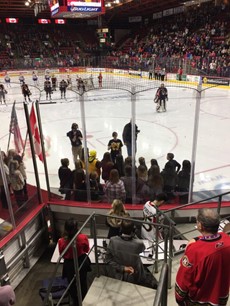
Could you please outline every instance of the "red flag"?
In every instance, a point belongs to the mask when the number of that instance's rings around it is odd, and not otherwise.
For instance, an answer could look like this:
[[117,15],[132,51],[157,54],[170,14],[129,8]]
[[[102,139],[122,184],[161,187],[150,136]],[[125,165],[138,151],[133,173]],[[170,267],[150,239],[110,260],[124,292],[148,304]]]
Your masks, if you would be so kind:
[[15,106],[15,102],[14,102],[11,114],[11,120],[9,130],[9,132],[13,134],[14,136],[15,149],[17,153],[20,153],[23,149],[23,142],[20,130],[18,123],[16,111]]
[[43,162],[43,158],[41,146],[41,141],[39,131],[38,129],[36,117],[34,108],[34,104],[32,104],[32,106],[30,116],[30,120],[31,130],[33,138],[35,152],[38,156],[41,161]]

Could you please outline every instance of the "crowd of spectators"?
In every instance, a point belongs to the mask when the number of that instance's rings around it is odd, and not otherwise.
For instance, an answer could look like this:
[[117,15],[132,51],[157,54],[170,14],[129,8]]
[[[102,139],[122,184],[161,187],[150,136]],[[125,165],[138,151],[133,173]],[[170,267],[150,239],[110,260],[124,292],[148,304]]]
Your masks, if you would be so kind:
[[[90,186],[91,200],[102,202],[113,203],[114,199],[127,203],[133,203],[140,204],[144,203],[148,200],[154,200],[157,195],[163,192],[167,194],[169,201],[179,195],[181,202],[186,202],[188,196],[190,180],[190,172],[191,166],[190,161],[186,160],[182,161],[182,170],[181,164],[174,159],[174,153],[167,153],[167,161],[163,169],[161,170],[156,159],[151,159],[151,166],[147,168],[144,157],[140,157],[135,167],[135,185],[132,173],[132,157],[123,158],[120,153],[113,162],[109,152],[105,152],[103,159],[101,161],[95,157],[95,161],[94,166],[88,164],[89,182]],[[58,171],[60,182],[60,192],[65,195],[65,200],[87,201],[87,189],[86,164],[84,160],[80,160],[75,161],[75,168],[73,171],[68,168],[69,160],[66,158],[61,160],[62,164]],[[95,149],[89,152],[88,161],[95,155]],[[135,196],[134,194],[135,187]]]
[[21,25],[17,25],[17,32],[14,28],[14,24],[4,28],[2,24],[0,59],[1,67],[17,68],[14,66],[22,66],[25,68],[43,67],[66,66],[75,66],[79,64],[79,59],[81,51],[77,35],[74,36],[72,32],[68,28],[64,28],[62,32],[59,28],[42,27],[41,25],[35,25],[28,27]]
[[[2,158],[4,167],[5,176],[7,181],[10,194],[15,196],[16,204],[20,207],[28,200],[27,185],[27,181],[26,168],[22,156],[16,153],[15,149],[9,149],[6,155],[5,151],[1,151]],[[0,170],[0,199],[2,204],[2,208],[8,209],[7,199],[5,191],[3,177]]]
[[[227,38],[230,26],[229,21],[229,7],[212,7],[208,4],[203,5],[199,8],[191,9],[186,13],[169,18],[156,22],[153,26],[149,26],[136,32],[132,40],[128,40],[128,44],[121,49],[109,53],[115,66],[125,65],[129,66],[132,63],[138,63],[144,69],[148,69],[149,65],[153,64],[166,68],[166,72],[177,72],[178,67],[188,62],[191,67],[198,69],[202,72],[208,74],[230,76],[230,69],[229,54],[230,44]],[[186,70],[190,69],[187,65]]]
[[[125,44],[110,46],[105,60],[99,65],[148,70],[151,65],[167,69],[166,72],[177,72],[179,66],[183,66],[184,72],[195,73],[197,70],[205,74],[229,77],[230,73],[229,50],[229,6],[213,6],[209,3],[205,3],[198,7],[192,7],[183,13],[154,21],[145,26],[142,25],[133,31]],[[25,68],[44,67],[82,66],[100,64],[97,62],[93,63],[92,58],[98,55],[99,47],[99,42],[95,32],[95,28],[87,29],[87,33],[78,28],[78,31],[72,31],[70,26],[65,25],[61,28],[34,24],[33,26],[27,27],[23,25],[1,25],[2,29],[0,36],[0,68],[5,69],[15,68],[21,66]],[[17,26],[17,31],[12,27]]]

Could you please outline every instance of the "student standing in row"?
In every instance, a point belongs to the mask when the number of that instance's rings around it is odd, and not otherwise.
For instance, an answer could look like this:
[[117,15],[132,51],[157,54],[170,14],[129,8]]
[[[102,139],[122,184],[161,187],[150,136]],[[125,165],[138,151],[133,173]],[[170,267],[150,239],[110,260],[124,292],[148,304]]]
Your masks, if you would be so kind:
[[123,144],[121,140],[116,137],[118,137],[118,133],[117,132],[113,132],[112,135],[113,139],[110,140],[108,144],[108,150],[111,150],[111,158],[114,164],[116,161],[116,157],[117,155],[121,155],[122,153],[122,148]]

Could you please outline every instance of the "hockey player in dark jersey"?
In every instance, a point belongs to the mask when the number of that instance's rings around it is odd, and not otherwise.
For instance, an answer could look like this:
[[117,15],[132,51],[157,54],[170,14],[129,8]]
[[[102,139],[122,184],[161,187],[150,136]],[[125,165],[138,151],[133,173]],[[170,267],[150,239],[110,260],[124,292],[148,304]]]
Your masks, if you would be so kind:
[[61,94],[61,99],[64,98],[66,98],[66,89],[68,86],[67,82],[63,79],[60,83],[59,86],[59,87]]
[[30,97],[31,93],[28,86],[24,81],[22,85],[21,84],[22,93],[24,97],[26,103],[26,99],[27,97],[30,103],[31,101]]
[[77,80],[77,87],[79,91],[81,91],[85,92],[85,87],[84,80],[83,79],[79,77]]
[[7,94],[7,90],[6,92],[5,88],[3,84],[0,84],[0,99],[1,105],[3,101],[6,105],[5,95]]
[[51,101],[52,97],[51,99],[52,90],[52,86],[50,81],[48,80],[47,79],[44,83],[44,89],[46,93],[46,99],[48,99],[48,96]]
[[160,87],[158,89],[155,96],[154,100],[155,104],[156,102],[157,104],[156,108],[157,112],[160,112],[161,108],[164,113],[166,110],[166,101],[168,101],[168,93],[167,89],[164,85],[163,82]]
[[51,78],[52,88],[53,91],[56,91],[57,83],[57,79],[55,75],[53,74]]

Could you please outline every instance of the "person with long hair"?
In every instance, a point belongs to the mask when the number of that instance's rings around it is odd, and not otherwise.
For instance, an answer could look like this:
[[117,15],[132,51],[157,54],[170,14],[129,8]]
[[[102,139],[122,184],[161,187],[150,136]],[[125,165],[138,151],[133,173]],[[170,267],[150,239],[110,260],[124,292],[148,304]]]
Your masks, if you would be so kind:
[[124,170],[125,174],[125,175],[121,177],[122,182],[123,181],[126,193],[126,198],[125,203],[132,203],[132,172],[132,166],[130,165],[126,165]]
[[108,181],[106,183],[104,188],[105,194],[107,198],[108,203],[112,203],[114,199],[119,199],[117,200],[125,201],[126,195],[126,193],[123,181],[121,181],[119,177],[119,173],[117,169],[112,169],[110,172],[110,176]]
[[188,203],[188,196],[190,183],[190,179],[191,163],[189,160],[184,160],[182,163],[182,169],[178,174],[178,179],[177,190],[179,197],[179,202],[182,204]]
[[[149,170],[150,175],[148,176],[148,180],[147,184],[149,188],[149,196],[150,200],[154,200],[156,195],[161,193],[163,192],[164,182],[162,176],[160,175],[159,166],[157,165],[152,165],[150,169]],[[150,170],[151,168],[151,172]]]
[[[75,165],[75,169],[72,173],[73,179],[74,197],[73,195],[74,200],[82,201],[86,200],[86,192],[85,194],[86,188],[86,177],[85,172],[82,167],[82,163],[81,160],[76,160]],[[85,192],[82,192],[83,191]]]
[[128,212],[125,208],[122,201],[120,200],[115,199],[112,203],[112,209],[109,211],[108,216],[106,220],[106,223],[109,227],[108,238],[110,239],[111,237],[120,235],[120,229],[122,221],[122,219],[117,219],[116,216],[123,217],[128,217],[130,216]]
[[[4,185],[3,179],[3,175],[0,169],[0,199],[2,204],[2,208],[3,208],[7,209],[8,207],[6,195]],[[1,151],[1,156],[3,163],[3,171],[5,172],[6,180],[7,178],[8,188],[10,188],[9,170],[8,166],[7,165],[7,157],[4,151]]]
[[105,182],[108,181],[110,173],[110,172],[114,167],[114,163],[112,162],[111,155],[109,152],[105,152],[103,156],[103,159],[101,161],[102,177],[102,178]]
[[156,174],[159,174],[160,172],[160,168],[156,159],[151,159],[150,164],[151,162],[151,165],[149,169],[148,170],[148,177],[153,176]]
[[190,179],[191,163],[189,160],[184,160],[182,163],[182,169],[178,174],[178,185],[177,190],[180,192],[188,192],[189,190]]
[[24,193],[24,179],[22,174],[19,169],[19,164],[17,160],[12,160],[10,164],[9,173],[9,178],[11,183],[11,187],[13,190],[17,204],[20,207],[24,204],[25,200]]
[[[87,272],[91,271],[90,264],[90,260],[87,254],[89,251],[89,243],[88,238],[85,234],[79,233],[76,237],[76,245],[79,267],[83,264],[79,272],[80,276],[81,290],[82,298],[83,300],[87,292]],[[64,251],[69,243],[78,232],[78,225],[77,221],[71,218],[67,220],[66,219],[64,229],[64,233],[63,237],[58,240],[58,246],[60,255]],[[74,258],[72,245],[66,252],[63,256],[64,260],[62,275],[63,278],[67,278],[68,282],[71,282],[75,275]],[[74,281],[70,287],[69,292],[73,301],[73,305],[76,306],[78,305],[78,298],[77,293],[76,282]]]
[[116,161],[114,167],[114,168],[118,170],[119,174],[119,178],[120,177],[124,176],[124,163],[123,156],[119,154],[119,155],[116,156]]
[[147,172],[148,169],[146,165],[145,158],[143,157],[139,157],[138,161],[139,163],[138,169],[140,166],[144,166],[144,167]]
[[173,194],[177,185],[178,179],[177,174],[171,162],[167,162],[165,165],[165,168],[161,171],[161,175],[163,179],[164,183],[163,192],[167,193],[169,197],[173,197]]

